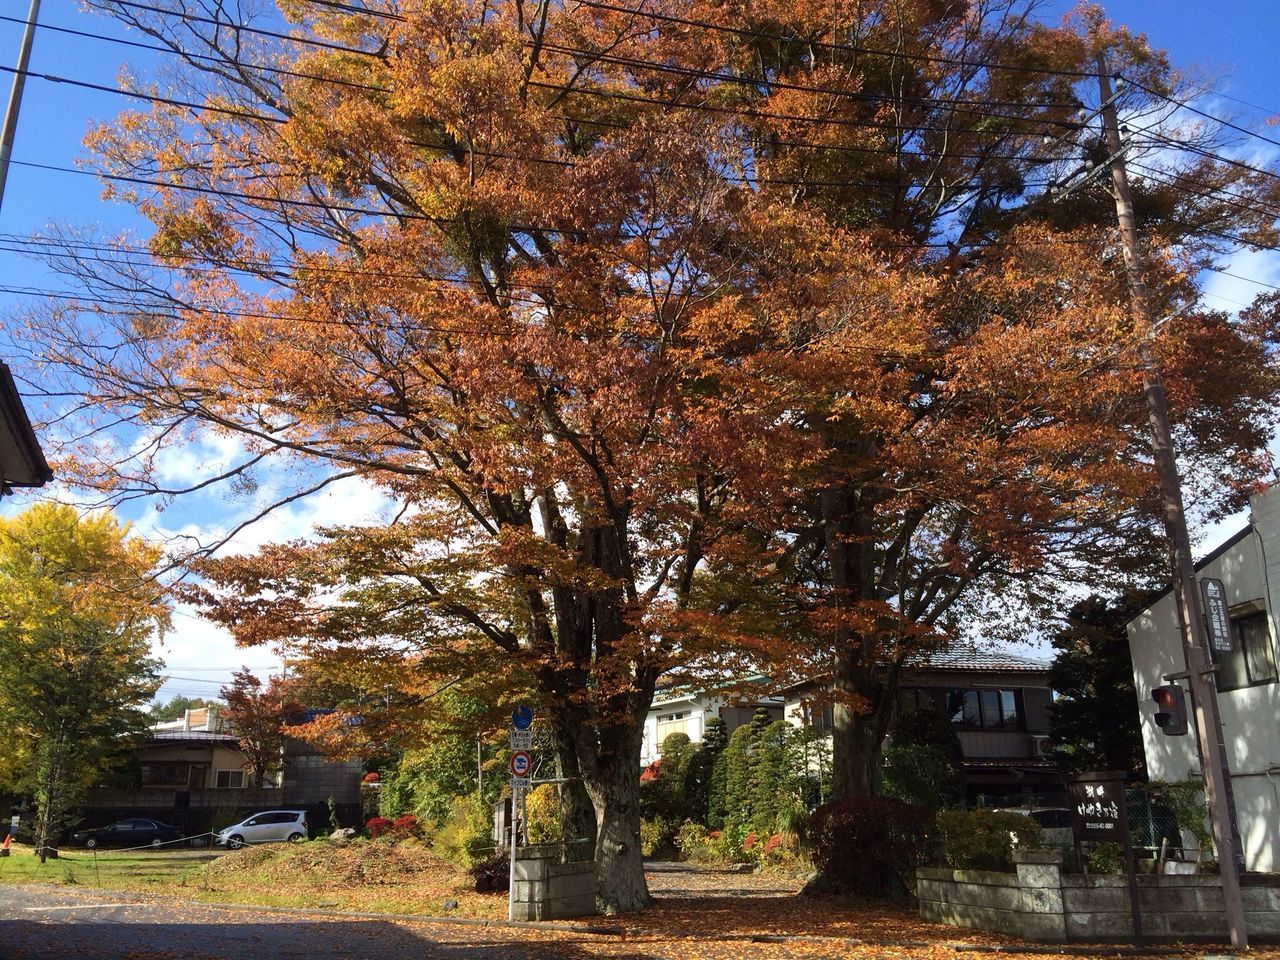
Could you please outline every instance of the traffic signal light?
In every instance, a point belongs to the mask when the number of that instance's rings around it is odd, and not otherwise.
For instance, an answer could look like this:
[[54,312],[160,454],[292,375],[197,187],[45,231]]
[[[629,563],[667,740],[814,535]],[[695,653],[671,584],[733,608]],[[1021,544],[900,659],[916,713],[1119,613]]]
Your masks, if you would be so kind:
[[1188,720],[1184,690],[1176,684],[1155,687],[1152,692],[1152,698],[1156,705],[1155,723],[1166,736],[1179,736],[1188,734]]

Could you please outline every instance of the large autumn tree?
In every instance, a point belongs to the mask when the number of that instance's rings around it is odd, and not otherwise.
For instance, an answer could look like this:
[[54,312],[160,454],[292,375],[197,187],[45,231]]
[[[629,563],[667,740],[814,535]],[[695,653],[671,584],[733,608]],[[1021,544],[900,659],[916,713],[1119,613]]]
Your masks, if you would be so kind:
[[126,756],[133,738],[146,730],[150,719],[143,708],[158,687],[157,662],[151,656],[151,642],[167,627],[169,614],[155,571],[161,551],[135,536],[108,514],[83,518],[69,505],[37,504],[16,517],[0,520],[0,660],[4,665],[4,682],[0,686],[0,716],[17,755],[26,759],[16,783],[36,796],[35,842],[42,859],[56,844],[78,799],[96,777]]
[[[546,3],[419,0],[392,5],[280,0],[278,18],[245,25],[215,1],[215,15],[91,0],[169,47],[189,69],[168,76],[167,99],[94,132],[89,146],[112,191],[155,224],[146,249],[62,232],[45,239],[50,259],[84,286],[85,298],[34,313],[26,335],[42,361],[83,390],[84,434],[64,446],[63,466],[114,497],[181,494],[163,483],[164,448],[210,430],[236,437],[244,457],[211,476],[249,491],[270,463],[295,483],[282,502],[353,478],[380,487],[400,508],[385,524],[345,527],[339,517],[315,539],[203,564],[205,607],[247,643],[285,643],[313,657],[411,668],[417,691],[464,673],[534,693],[553,726],[561,770],[582,788],[563,791],[571,829],[595,833],[601,897],[622,910],[645,904],[636,793],[641,724],[659,676],[681,664],[765,663],[776,674],[834,672],[837,794],[872,790],[897,676],[913,654],[943,640],[982,585],[1005,587],[1115,556],[1151,527],[1151,485],[1130,358],[1134,342],[1098,188],[1056,205],[1045,194],[1049,177],[1075,162],[1075,119],[1098,46],[1149,90],[1168,91],[1165,61],[1095,16],[1052,29],[1035,23],[1023,2],[873,2],[848,11],[801,3]],[[1198,309],[1187,269],[1215,233],[1267,228],[1272,182],[1201,157],[1195,197],[1153,174],[1143,202],[1167,244],[1151,282],[1186,320],[1163,331],[1160,350],[1204,475],[1250,481],[1274,394],[1265,309],[1240,324]],[[98,457],[91,442],[121,424],[144,430],[130,457]],[[1135,84],[1126,105],[1140,111],[1161,101]]]

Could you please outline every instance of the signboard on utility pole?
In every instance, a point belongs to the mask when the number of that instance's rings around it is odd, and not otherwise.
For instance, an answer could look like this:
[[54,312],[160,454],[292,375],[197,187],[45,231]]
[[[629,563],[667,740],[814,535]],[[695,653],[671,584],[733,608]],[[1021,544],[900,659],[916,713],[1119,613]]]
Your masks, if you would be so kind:
[[1234,637],[1231,629],[1225,587],[1220,579],[1206,577],[1199,580],[1204,601],[1205,615],[1211,650],[1215,655],[1234,653]]

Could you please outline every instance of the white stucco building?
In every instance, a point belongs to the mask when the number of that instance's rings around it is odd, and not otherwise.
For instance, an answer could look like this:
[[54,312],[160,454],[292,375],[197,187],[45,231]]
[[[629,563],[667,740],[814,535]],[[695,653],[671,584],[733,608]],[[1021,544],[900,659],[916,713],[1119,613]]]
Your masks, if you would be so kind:
[[[1277,682],[1276,611],[1280,604],[1280,488],[1280,484],[1251,498],[1251,522],[1195,565],[1200,576],[1218,578],[1225,588],[1237,651],[1218,660],[1218,699],[1237,819],[1243,844],[1246,870],[1280,871],[1280,686]],[[1200,778],[1194,729],[1186,736],[1165,736],[1155,724],[1151,689],[1165,683],[1164,677],[1186,670],[1172,591],[1159,594],[1127,625],[1148,771],[1151,780],[1180,781]]]
[[646,765],[660,758],[660,748],[664,738],[673,733],[685,733],[694,744],[702,741],[706,722],[711,716],[719,716],[725,723],[727,735],[751,720],[756,708],[765,707],[773,721],[783,719],[783,698],[771,696],[744,697],[740,694],[731,697],[715,692],[693,692],[686,689],[672,688],[658,691],[645,721],[641,752],[641,764]]

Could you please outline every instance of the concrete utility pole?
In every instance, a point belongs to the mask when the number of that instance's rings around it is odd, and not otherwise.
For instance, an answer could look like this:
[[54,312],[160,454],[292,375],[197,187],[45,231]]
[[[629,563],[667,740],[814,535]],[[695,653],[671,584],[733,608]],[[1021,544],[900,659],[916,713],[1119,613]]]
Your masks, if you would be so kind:
[[1132,308],[1144,334],[1140,342],[1140,354],[1155,466],[1164,510],[1164,521],[1172,561],[1173,585],[1181,629],[1188,681],[1190,686],[1205,794],[1220,868],[1228,930],[1233,948],[1242,949],[1248,946],[1231,818],[1229,785],[1225,773],[1225,755],[1211,663],[1171,432],[1165,389],[1149,336],[1156,322],[1144,276],[1145,265],[1136,227],[1119,126],[1105,54],[1097,55],[1099,87],[1106,146],[1112,158],[1110,168]]
[[0,132],[0,208],[2,208],[5,189],[16,130],[17,123],[36,27],[41,0],[31,0],[29,12],[21,44],[17,65],[5,114],[2,132]]

